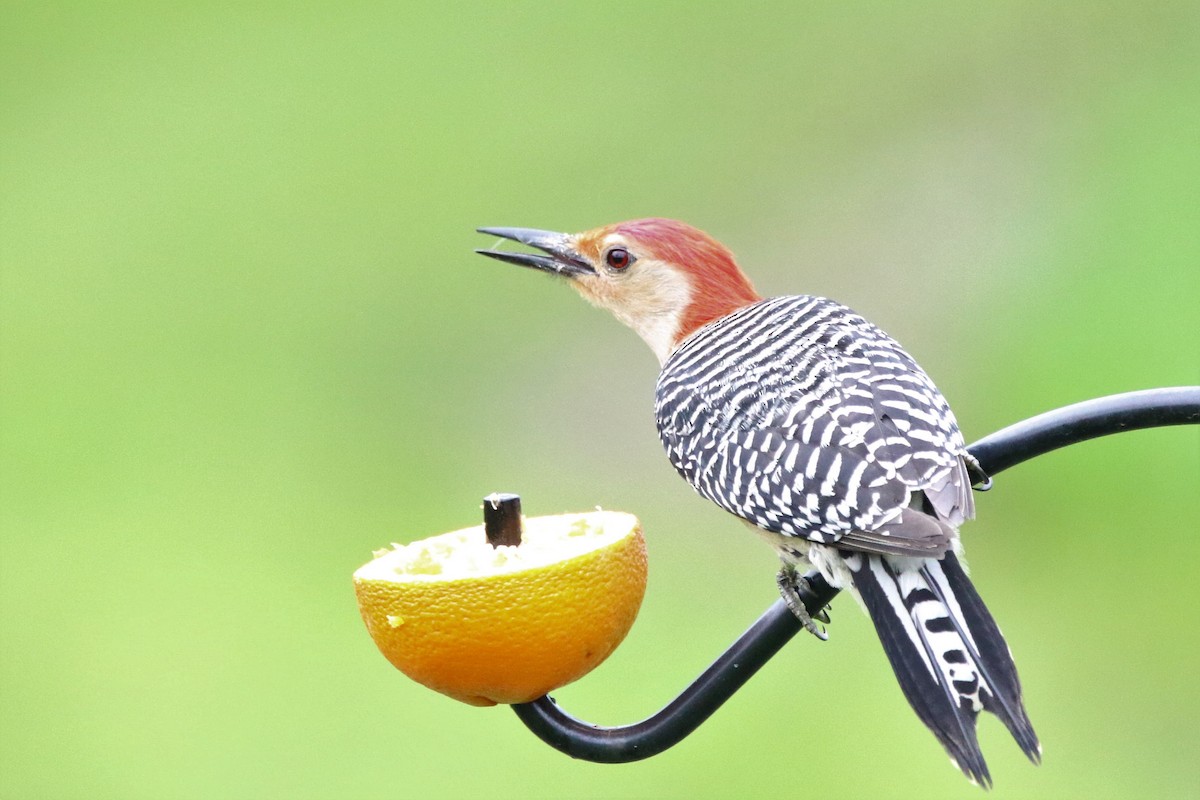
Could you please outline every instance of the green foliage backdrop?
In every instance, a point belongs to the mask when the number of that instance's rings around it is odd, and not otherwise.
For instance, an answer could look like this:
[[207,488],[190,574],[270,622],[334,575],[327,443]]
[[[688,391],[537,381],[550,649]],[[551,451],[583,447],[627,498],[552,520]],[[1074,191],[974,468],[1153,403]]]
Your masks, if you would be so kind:
[[[530,514],[612,506],[644,517],[652,572],[643,613],[624,647],[593,675],[558,694],[569,710],[602,723],[631,722],[661,705],[773,600],[773,557],[737,523],[697,498],[662,458],[650,418],[655,362],[637,338],[548,278],[473,256],[479,224],[576,230],[645,214],[685,218],[731,245],[764,293],[823,293],[852,305],[900,338],[942,385],[970,439],[1052,407],[1117,391],[1200,382],[1200,49],[1196,3],[705,4],[2,3],[0,17],[0,796],[7,798],[844,797],[976,797],[906,707],[865,618],[847,597],[837,600],[830,643],[799,638],[691,739],[661,757],[624,767],[576,763],[535,741],[505,708],[468,708],[407,682],[375,652],[356,613],[349,575],[377,547],[475,523],[483,493],[518,490]],[[990,718],[980,732],[1001,797],[1182,797],[1200,792],[1196,631],[1200,432],[1177,428],[1113,437],[1054,454],[1001,476],[964,535],[975,576],[1015,651],[1046,757],[1033,769]]]

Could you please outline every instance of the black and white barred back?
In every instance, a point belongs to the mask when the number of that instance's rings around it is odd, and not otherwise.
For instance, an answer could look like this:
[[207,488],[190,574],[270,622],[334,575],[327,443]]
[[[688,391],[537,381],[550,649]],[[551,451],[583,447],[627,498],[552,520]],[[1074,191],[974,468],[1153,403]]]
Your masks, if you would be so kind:
[[963,439],[949,405],[928,376],[891,337],[846,307],[821,297],[774,297],[749,305],[696,331],[665,361],[656,390],[656,419],[661,440],[672,463],[702,496],[763,530],[778,534],[775,543],[786,561],[815,563],[834,584],[855,590],[872,619],[906,697],[966,776],[986,786],[991,781],[975,737],[975,720],[981,709],[1000,716],[1027,755],[1036,762],[1041,749],[1022,705],[1020,684],[1006,643],[956,558],[957,526],[974,514]]

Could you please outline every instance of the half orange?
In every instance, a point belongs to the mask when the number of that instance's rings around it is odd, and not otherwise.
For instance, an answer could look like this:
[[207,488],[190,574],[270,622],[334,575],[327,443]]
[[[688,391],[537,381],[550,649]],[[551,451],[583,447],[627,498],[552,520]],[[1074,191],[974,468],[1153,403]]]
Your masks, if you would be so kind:
[[601,511],[525,519],[521,545],[492,547],[481,525],[377,552],[376,558],[353,573],[361,615],[378,648],[394,666],[423,685],[472,705],[527,702],[583,676],[609,656],[630,630],[645,592],[647,569],[644,539],[637,518],[622,512]]

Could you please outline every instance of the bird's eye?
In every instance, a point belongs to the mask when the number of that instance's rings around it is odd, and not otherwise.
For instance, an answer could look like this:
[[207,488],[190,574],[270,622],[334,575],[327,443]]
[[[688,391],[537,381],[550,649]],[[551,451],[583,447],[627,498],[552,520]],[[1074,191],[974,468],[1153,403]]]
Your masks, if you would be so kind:
[[605,258],[606,263],[609,268],[616,270],[623,270],[629,267],[633,263],[635,259],[626,249],[619,247],[615,247],[606,252]]

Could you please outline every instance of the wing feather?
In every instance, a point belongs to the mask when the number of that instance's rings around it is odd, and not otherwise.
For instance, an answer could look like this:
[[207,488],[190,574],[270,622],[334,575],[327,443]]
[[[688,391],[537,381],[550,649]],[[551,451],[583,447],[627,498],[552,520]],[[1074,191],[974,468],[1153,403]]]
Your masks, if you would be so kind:
[[[665,364],[656,391],[656,416],[661,440],[677,470],[709,500],[767,530],[865,551],[909,555],[936,555],[946,551],[956,525],[972,513],[970,486],[962,459],[965,448],[953,415],[937,387],[900,345],[875,326],[843,306],[822,298],[795,296],[761,300],[692,334]],[[940,520],[920,512],[922,495],[927,495]]]

